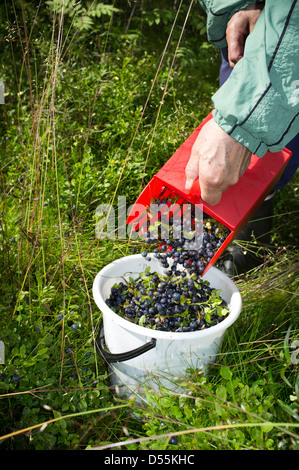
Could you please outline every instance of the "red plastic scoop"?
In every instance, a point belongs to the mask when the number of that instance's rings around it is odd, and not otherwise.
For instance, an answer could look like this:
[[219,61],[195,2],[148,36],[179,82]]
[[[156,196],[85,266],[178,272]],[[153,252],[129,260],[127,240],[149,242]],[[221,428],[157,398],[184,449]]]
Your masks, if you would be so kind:
[[229,235],[207,265],[204,272],[211,267],[227,247],[247,223],[257,210],[267,196],[277,184],[292,153],[286,149],[275,153],[267,152],[262,158],[252,155],[251,163],[246,171],[236,184],[228,188],[223,194],[220,203],[214,206],[206,204],[200,197],[200,186],[197,178],[189,192],[184,189],[186,180],[185,169],[189,159],[193,145],[203,125],[213,117],[211,112],[152,179],[140,195],[130,212],[126,223],[135,226],[135,230],[140,233],[146,229],[147,215],[141,208],[150,206],[152,200],[161,197],[165,199],[173,197],[179,198],[177,204],[189,203],[194,204],[202,204],[202,211],[229,229]]

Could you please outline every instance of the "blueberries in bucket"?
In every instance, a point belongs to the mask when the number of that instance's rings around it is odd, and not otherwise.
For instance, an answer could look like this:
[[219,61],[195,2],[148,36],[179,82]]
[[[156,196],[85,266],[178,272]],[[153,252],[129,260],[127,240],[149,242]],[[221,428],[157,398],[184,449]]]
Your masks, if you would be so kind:
[[197,331],[215,325],[224,320],[229,311],[227,304],[220,296],[220,292],[212,287],[197,274],[193,274],[189,279],[179,276],[166,277],[150,271],[150,266],[138,278],[116,284],[112,287],[110,295],[106,303],[114,312],[126,319],[138,325],[162,331],[183,332]]

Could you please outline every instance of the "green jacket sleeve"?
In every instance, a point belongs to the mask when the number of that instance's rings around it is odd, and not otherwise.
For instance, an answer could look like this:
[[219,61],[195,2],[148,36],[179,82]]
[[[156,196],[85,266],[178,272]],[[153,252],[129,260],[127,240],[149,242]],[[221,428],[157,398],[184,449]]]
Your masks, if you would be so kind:
[[[248,37],[245,44],[244,57],[237,63],[228,79],[212,98],[215,106],[213,113],[215,121],[230,135],[256,155],[262,157],[268,150],[272,152],[279,151],[289,143],[291,139],[297,135],[299,130],[299,0],[285,0],[281,2],[274,0],[265,0],[265,6],[252,32]],[[235,8],[238,2],[222,1],[209,1],[209,7],[215,14],[215,5],[222,4],[231,5]],[[209,36],[215,34],[210,31]]]

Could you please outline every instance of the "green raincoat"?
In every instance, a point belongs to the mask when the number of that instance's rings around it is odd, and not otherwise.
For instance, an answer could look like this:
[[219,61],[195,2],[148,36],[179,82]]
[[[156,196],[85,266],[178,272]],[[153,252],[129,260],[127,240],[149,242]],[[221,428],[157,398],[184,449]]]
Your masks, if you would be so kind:
[[[229,78],[216,93],[212,98],[215,105],[214,118],[221,128],[256,155],[261,157],[269,150],[273,152],[278,151],[285,147],[299,132],[299,0],[265,0],[265,6],[252,32],[248,37],[245,45],[244,56],[235,66]],[[221,0],[199,0],[207,15],[207,39],[219,49],[227,46],[225,37],[227,24],[233,14],[249,5],[253,1]]]

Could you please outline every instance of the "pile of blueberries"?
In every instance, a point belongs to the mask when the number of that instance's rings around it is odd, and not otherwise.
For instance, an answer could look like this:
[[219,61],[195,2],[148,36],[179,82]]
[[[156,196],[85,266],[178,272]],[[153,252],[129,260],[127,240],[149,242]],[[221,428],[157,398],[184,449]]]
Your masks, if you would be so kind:
[[196,331],[211,327],[223,321],[228,312],[227,303],[220,297],[219,292],[212,288],[207,281],[203,281],[199,275],[193,274],[190,278],[174,277],[170,278],[154,273],[148,272],[143,274],[137,280],[128,282],[120,282],[112,287],[110,296],[106,302],[113,311],[124,318],[141,326],[163,331],[182,332]]
[[[227,305],[216,290],[210,287],[208,282],[202,280],[201,275],[216,252],[224,242],[229,233],[228,229],[205,214],[202,214],[200,229],[202,237],[202,242],[200,246],[195,246],[196,214],[191,207],[191,218],[189,218],[189,232],[184,225],[185,221],[171,216],[167,229],[167,238],[163,232],[165,228],[161,218],[155,217],[156,222],[152,224],[149,216],[145,241],[146,245],[151,245],[151,250],[143,250],[141,254],[150,262],[153,256],[157,258],[164,270],[165,276],[150,271],[150,267],[136,280],[130,279],[130,282],[120,283],[113,286],[110,297],[106,301],[107,305],[115,312],[130,321],[146,327],[164,331],[181,332],[195,331],[210,327],[222,321],[228,313]],[[165,199],[155,200],[160,208],[170,202]],[[180,229],[181,236],[176,238],[172,236],[177,232],[177,223],[181,224]],[[153,236],[153,227],[156,236]],[[136,247],[132,252],[137,252]]]

